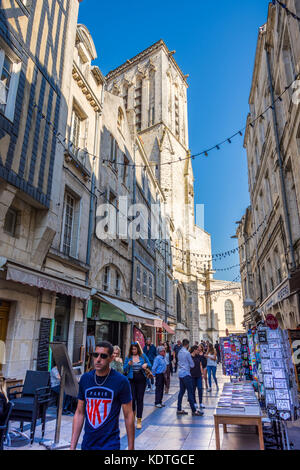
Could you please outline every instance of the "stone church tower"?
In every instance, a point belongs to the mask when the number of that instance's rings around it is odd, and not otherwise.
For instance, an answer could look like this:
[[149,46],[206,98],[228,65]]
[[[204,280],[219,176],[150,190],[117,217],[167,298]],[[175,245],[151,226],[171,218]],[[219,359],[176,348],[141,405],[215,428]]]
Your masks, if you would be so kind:
[[[142,142],[151,165],[165,197],[167,204],[167,212],[169,216],[170,234],[173,258],[173,274],[176,281],[172,289],[177,317],[176,338],[190,337],[190,341],[199,341],[201,334],[201,316],[206,315],[205,285],[204,263],[199,264],[199,258],[190,253],[206,253],[208,259],[211,254],[211,246],[210,235],[195,225],[193,177],[193,173],[189,150],[187,112],[187,76],[182,73],[173,56],[175,51],[170,52],[162,39],[161,40],[107,74],[108,91],[123,98],[132,135],[138,135]],[[202,324],[206,330],[207,323],[202,316]]]

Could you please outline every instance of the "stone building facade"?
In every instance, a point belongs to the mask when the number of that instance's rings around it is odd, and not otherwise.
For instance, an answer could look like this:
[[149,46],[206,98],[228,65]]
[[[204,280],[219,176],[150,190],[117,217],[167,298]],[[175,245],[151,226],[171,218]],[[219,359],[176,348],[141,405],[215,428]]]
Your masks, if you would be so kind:
[[1,2],[0,19],[0,64],[1,86],[0,125],[0,250],[2,272],[0,280],[1,324],[1,339],[6,344],[6,363],[1,369],[6,376],[24,377],[26,369],[38,369],[38,342],[41,318],[50,319],[56,307],[57,295],[71,295],[75,298],[88,298],[87,290],[78,288],[73,279],[62,278],[48,268],[51,263],[48,253],[60,223],[58,194],[62,176],[63,147],[58,144],[52,131],[54,127],[61,135],[65,136],[67,103],[65,74],[71,73],[71,61],[67,53],[75,39],[79,2],[61,1],[3,1]]
[[[157,344],[161,341],[189,338],[191,342],[207,339],[214,341],[223,327],[224,307],[211,297],[214,281],[208,260],[211,256],[211,236],[195,224],[193,174],[188,141],[187,100],[187,80],[164,42],[159,41],[104,77],[94,62],[97,57],[96,47],[86,26],[77,23],[79,1],[39,1],[2,0],[0,15],[0,321],[0,347],[5,344],[6,361],[0,358],[2,372],[7,376],[24,377],[27,369],[47,370],[52,364],[47,344],[53,340],[65,343],[72,363],[83,363],[87,335],[99,340],[106,339],[121,346],[124,356],[132,340],[148,336]],[[138,234],[132,238],[132,230]]]
[[[251,204],[239,224],[237,232],[240,248],[241,273],[245,313],[245,324],[251,325],[271,312],[276,317],[283,328],[294,328],[300,323],[299,306],[300,273],[299,269],[300,239],[299,209],[300,199],[299,161],[300,109],[297,100],[296,80],[300,65],[300,36],[299,23],[279,5],[270,4],[267,23],[259,30],[253,77],[249,101],[250,107],[244,144],[247,151],[249,178],[249,188]],[[291,0],[286,2],[289,9],[299,15],[300,11],[299,1]],[[269,110],[259,118],[266,109]]]
[[[172,277],[170,272],[167,277],[167,285],[164,290],[170,302],[164,318],[176,327],[176,337],[180,338],[189,336],[192,342],[199,338],[199,290],[205,287],[205,276],[198,273],[191,263],[191,252],[197,252],[210,256],[210,236],[195,225],[194,208],[193,171],[189,157],[187,107],[187,77],[182,72],[164,42],[160,40],[107,75],[107,88],[109,92],[123,98],[129,125],[142,142],[148,160],[145,164],[145,171],[151,172],[161,190],[165,207],[165,214],[169,221],[169,239],[172,251]],[[161,284],[159,280],[159,272],[156,273],[157,287]]]

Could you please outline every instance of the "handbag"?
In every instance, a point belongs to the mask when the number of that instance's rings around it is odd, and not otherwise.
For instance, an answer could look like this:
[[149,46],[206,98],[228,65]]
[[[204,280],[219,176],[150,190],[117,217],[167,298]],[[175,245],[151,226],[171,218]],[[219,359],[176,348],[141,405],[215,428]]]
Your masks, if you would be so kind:
[[[153,379],[154,381],[154,377],[148,365],[147,366],[146,370],[145,368],[144,371],[146,375],[146,378],[151,380]],[[147,364],[147,362],[144,355],[143,356],[144,359],[146,364]]]

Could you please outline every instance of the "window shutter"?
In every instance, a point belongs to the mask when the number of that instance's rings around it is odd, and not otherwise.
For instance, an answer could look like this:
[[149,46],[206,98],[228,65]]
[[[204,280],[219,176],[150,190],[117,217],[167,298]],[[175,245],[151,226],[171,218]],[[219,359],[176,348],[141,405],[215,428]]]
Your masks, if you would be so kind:
[[71,247],[70,252],[70,256],[74,258],[78,258],[79,243],[80,233],[80,226],[81,206],[82,203],[81,198],[80,200],[76,202],[74,213],[73,229]]

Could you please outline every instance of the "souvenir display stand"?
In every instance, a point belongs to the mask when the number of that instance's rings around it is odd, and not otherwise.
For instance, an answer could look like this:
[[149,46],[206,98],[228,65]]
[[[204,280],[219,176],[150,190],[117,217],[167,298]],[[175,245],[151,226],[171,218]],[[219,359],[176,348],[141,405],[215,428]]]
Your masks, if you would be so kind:
[[220,450],[220,442],[219,425],[223,424],[225,435],[227,432],[227,425],[237,425],[256,426],[258,430],[259,442],[260,450],[264,450],[264,442],[262,422],[262,415],[258,400],[256,396],[251,382],[232,382],[224,385],[223,391],[219,400],[214,416],[216,441],[216,450]]
[[[298,390],[299,384],[299,367],[295,360],[300,343],[297,339],[299,331],[292,333],[288,331],[283,331],[279,328],[273,329],[262,323],[256,328],[248,331],[246,338],[248,359],[245,360],[246,343],[243,344],[245,335],[232,336],[221,339],[221,353],[224,374],[231,377],[246,377],[252,380],[250,387],[258,392],[259,401],[271,424],[273,437],[270,441],[271,444],[275,440],[277,448],[290,449],[290,444],[288,435],[287,422],[297,420],[300,415],[299,410]],[[240,340],[240,346],[237,345]]]
[[251,370],[249,362],[249,358],[248,345],[247,335],[231,335],[226,338],[220,338],[221,359],[222,359],[223,374],[232,378],[239,378],[242,380],[251,380]]

